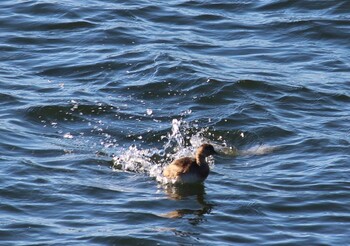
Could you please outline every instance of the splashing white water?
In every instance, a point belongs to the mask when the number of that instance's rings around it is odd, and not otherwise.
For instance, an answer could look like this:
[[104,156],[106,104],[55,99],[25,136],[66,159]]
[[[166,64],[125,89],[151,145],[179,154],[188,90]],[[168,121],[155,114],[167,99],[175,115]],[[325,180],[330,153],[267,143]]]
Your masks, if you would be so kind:
[[[153,149],[139,149],[134,144],[125,150],[119,155],[113,158],[113,168],[117,171],[126,171],[144,173],[156,179],[158,182],[165,183],[170,182],[162,174],[164,166],[170,163],[172,160],[186,156],[193,156],[196,148],[205,142],[209,142],[210,141],[202,136],[205,130],[200,131],[193,135],[189,134],[191,128],[189,124],[182,120],[173,119],[171,132],[160,138],[166,142],[161,149],[151,148]],[[209,163],[213,165],[213,160],[210,158]]]
[[[197,147],[204,143],[211,143],[218,152],[228,156],[247,155],[257,155],[266,154],[271,152],[276,148],[268,145],[259,145],[242,151],[238,150],[233,146],[228,146],[221,136],[220,137],[221,143],[209,139],[204,135],[208,135],[209,129],[205,128],[199,130],[195,129],[198,132],[193,133],[193,126],[183,120],[173,119],[171,132],[160,138],[166,142],[161,149],[152,148],[150,149],[139,149],[137,146],[133,145],[122,151],[121,154],[113,158],[113,169],[116,171],[127,171],[147,174],[161,183],[167,183],[172,182],[165,178],[162,174],[164,166],[165,166],[175,159],[187,156],[193,156]],[[208,163],[212,169],[214,166],[214,158],[208,157]]]

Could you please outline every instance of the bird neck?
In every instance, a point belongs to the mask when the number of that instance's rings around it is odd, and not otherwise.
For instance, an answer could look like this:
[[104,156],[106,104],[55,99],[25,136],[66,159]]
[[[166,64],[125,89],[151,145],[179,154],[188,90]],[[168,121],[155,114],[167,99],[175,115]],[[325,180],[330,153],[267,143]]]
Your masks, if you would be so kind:
[[196,160],[197,164],[201,166],[202,165],[208,165],[206,161],[206,156],[200,153],[197,153],[196,156]]

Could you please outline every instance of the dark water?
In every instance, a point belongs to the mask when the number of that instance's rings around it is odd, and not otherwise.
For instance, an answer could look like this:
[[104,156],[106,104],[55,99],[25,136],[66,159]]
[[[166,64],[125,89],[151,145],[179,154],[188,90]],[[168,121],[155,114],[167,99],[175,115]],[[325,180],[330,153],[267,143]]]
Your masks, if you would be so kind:
[[[0,152],[0,219],[0,239],[2,245],[288,245],[350,245],[350,126],[350,1],[273,0],[259,1],[135,1],[71,1],[14,1],[2,0],[0,4]],[[202,142],[211,142],[222,154],[211,161],[212,171],[204,185],[172,187],[156,182],[162,167],[177,156],[190,153]]]

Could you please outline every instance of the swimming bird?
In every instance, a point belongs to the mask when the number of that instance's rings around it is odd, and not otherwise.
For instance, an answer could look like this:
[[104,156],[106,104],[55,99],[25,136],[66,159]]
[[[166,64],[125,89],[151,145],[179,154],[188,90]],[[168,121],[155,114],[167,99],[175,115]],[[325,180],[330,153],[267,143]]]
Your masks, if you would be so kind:
[[218,153],[214,149],[214,147],[210,144],[203,144],[196,150],[195,158],[191,157],[185,157],[175,160],[164,169],[163,173],[164,177],[171,180],[175,183],[201,183],[206,179],[209,174],[210,169],[208,164],[206,161],[206,157],[213,155]]

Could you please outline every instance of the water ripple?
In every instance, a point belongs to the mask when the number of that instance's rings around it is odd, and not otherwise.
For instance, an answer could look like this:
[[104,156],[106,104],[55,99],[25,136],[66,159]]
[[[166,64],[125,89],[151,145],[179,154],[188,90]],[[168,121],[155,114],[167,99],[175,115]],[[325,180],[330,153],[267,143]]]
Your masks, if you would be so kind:
[[[350,201],[348,175],[350,137],[349,120],[350,85],[349,80],[349,1],[214,1],[192,1],[172,0],[165,3],[133,0],[119,2],[92,0],[83,3],[76,1],[5,1],[1,1],[0,29],[2,36],[0,59],[2,63],[0,74],[0,129],[2,216],[0,235],[4,244],[28,245],[35,239],[35,244],[106,244],[129,245],[137,244],[228,245],[243,243],[254,245],[348,245],[350,219],[348,205]],[[194,186],[175,187],[162,184],[162,168],[178,157],[192,155],[197,147],[204,142],[212,143],[221,155],[209,160],[211,172],[205,183]]]

